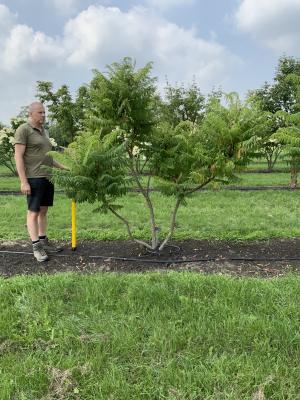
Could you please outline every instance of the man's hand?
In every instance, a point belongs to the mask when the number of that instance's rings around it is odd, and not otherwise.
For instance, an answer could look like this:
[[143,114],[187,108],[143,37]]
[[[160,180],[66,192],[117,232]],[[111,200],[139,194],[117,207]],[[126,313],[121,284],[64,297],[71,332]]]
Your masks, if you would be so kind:
[[31,190],[30,186],[28,182],[22,182],[21,185],[21,192],[26,195],[30,195],[31,194]]
[[55,160],[53,160],[53,167],[63,170],[65,170],[69,171],[70,169],[62,164]]

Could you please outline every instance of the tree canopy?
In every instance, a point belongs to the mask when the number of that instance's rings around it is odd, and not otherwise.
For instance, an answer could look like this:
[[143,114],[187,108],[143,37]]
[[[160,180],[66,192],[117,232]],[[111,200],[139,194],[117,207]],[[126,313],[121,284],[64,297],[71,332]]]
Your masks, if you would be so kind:
[[[249,107],[244,106],[236,93],[228,94],[221,102],[219,96],[211,96],[206,113],[199,119],[180,119],[175,125],[177,108],[173,110],[174,119],[158,118],[159,110],[155,80],[151,75],[151,63],[138,70],[132,59],[126,58],[121,62],[108,66],[106,74],[94,70],[94,76],[88,87],[89,109],[84,115],[82,132],[78,134],[65,153],[65,162],[70,168],[69,172],[57,172],[56,178],[61,186],[65,188],[68,195],[78,201],[98,202],[97,211],[111,212],[124,223],[130,238],[153,250],[162,249],[173,235],[178,208],[182,205],[191,194],[213,181],[221,181],[228,182],[235,177],[235,170],[247,161],[247,143],[257,132],[260,121],[256,112]],[[120,205],[116,203],[117,198],[136,188],[143,198],[148,209],[151,238],[150,243],[136,239],[132,226],[126,217],[122,214]],[[151,197],[151,182],[155,182],[156,189],[174,198],[174,207],[170,214],[170,224],[168,228],[157,226],[157,213]]]

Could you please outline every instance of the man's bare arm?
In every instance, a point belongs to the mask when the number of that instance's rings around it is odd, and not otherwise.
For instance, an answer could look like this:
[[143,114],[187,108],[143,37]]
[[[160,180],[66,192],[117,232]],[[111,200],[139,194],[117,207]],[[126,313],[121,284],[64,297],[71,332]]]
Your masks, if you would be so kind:
[[24,155],[26,147],[25,145],[21,144],[15,144],[15,159],[17,171],[21,182],[21,192],[24,194],[30,194],[31,192],[30,186],[28,182],[27,178],[25,174]]
[[53,159],[53,167],[64,170],[69,170],[69,168],[68,168],[62,164],[57,161]]

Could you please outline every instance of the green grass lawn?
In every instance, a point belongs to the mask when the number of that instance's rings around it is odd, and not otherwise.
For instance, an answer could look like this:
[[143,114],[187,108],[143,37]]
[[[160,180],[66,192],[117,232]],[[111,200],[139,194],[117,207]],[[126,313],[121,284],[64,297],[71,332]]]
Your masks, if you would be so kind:
[[0,176],[0,190],[6,190],[15,191],[19,191],[20,189],[20,181],[18,177],[11,176],[7,177]]
[[12,175],[11,171],[7,168],[2,165],[0,165],[0,190],[19,190],[20,188],[19,178],[16,176]]
[[0,164],[0,174],[10,174],[10,170],[6,167]]
[[[277,237],[295,237],[300,236],[300,221],[299,192],[281,191],[263,191],[259,192],[251,191],[244,192],[238,191],[224,191],[208,191],[195,194],[188,202],[186,207],[181,207],[178,212],[177,226],[174,237],[178,239],[190,238],[207,239],[213,238],[222,239],[244,240]],[[85,203],[77,205],[78,239],[96,239],[107,240],[128,238],[126,229],[122,223],[109,213],[103,214],[92,212],[97,206]],[[0,239],[23,239],[28,237],[25,225],[26,207],[26,199],[22,196],[0,196]],[[49,236],[53,238],[70,240],[71,231],[71,202],[63,195],[57,195],[54,206],[49,213]],[[140,238],[149,239],[148,216],[143,200],[139,195],[133,193],[117,202],[123,206],[122,212],[132,223],[134,234]],[[175,199],[162,196],[154,192],[152,196],[157,210],[157,226],[162,227],[162,237],[166,232],[166,228],[169,221],[170,211]]]
[[239,180],[231,185],[238,186],[289,186],[290,182],[290,173],[246,173],[242,174],[238,174]]
[[42,277],[21,277],[0,281],[0,373],[1,377],[0,400],[68,399],[97,400],[167,399],[206,400],[250,400],[254,399],[295,400],[299,398],[300,388],[300,336],[299,332],[300,316],[300,279],[295,277],[271,280],[245,279],[241,280],[218,276],[203,276],[190,273],[158,273],[145,275],[101,274],[92,276],[71,274]]
[[[268,167],[267,162],[262,159],[260,160],[255,160],[249,163],[246,168],[251,170],[254,169],[254,170],[259,169],[267,169]],[[278,160],[275,165],[274,167],[275,171],[277,169],[286,169],[287,171],[289,170],[289,166],[287,162],[284,160]]]

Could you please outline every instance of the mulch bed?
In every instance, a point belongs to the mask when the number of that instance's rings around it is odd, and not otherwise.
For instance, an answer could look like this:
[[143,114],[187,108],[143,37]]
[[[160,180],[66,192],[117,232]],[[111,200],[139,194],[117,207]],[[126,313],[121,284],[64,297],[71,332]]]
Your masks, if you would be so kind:
[[168,271],[172,270],[181,271],[195,271],[200,273],[217,274],[228,274],[239,277],[275,277],[282,276],[290,272],[300,274],[300,238],[292,238],[288,239],[272,239],[265,241],[237,242],[198,240],[188,240],[172,242],[172,246],[166,248],[160,253],[150,253],[138,245],[129,241],[79,241],[76,252],[71,250],[70,243],[64,243],[64,252],[52,255],[49,261],[44,263],[37,263],[31,253],[31,246],[28,241],[0,241],[0,277],[10,277],[15,275],[48,274],[70,271],[85,273],[104,272],[127,272]]

